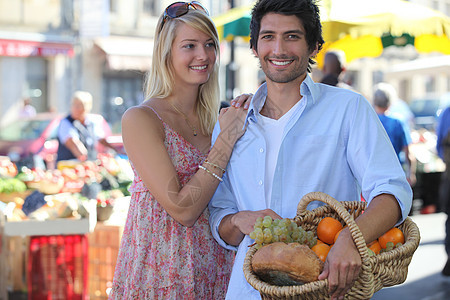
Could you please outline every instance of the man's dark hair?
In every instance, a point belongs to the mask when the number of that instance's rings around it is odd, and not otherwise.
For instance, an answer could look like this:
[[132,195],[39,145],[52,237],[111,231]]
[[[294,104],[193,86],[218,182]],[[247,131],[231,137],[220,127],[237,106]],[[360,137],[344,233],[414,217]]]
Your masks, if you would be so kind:
[[[257,46],[262,17],[263,18],[267,13],[276,13],[286,15],[295,15],[302,23],[306,32],[306,39],[310,52],[314,51],[316,44],[318,44],[318,50],[321,50],[324,43],[322,35],[322,26],[320,20],[320,15],[318,7],[315,0],[259,0],[252,9],[252,17],[250,25],[250,47],[257,51]],[[308,72],[311,72],[311,65],[316,63],[310,57],[309,61]]]

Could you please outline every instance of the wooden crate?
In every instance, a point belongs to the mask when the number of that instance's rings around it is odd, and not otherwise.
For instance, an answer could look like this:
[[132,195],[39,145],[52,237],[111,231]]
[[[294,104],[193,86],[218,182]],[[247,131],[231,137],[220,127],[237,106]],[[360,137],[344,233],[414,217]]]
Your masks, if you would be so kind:
[[5,252],[6,263],[7,289],[11,291],[18,291],[25,292],[27,289],[27,278],[28,274],[27,269],[28,254],[29,242],[29,237],[12,236],[10,237],[6,237],[5,245],[6,253]]
[[94,231],[88,235],[89,243],[89,256],[88,279],[88,293],[91,300],[102,300],[108,298],[108,290],[112,285],[115,268],[120,244],[120,240],[123,232],[123,226],[112,225],[108,225],[102,222],[98,222]]
[[[90,215],[86,218],[78,219],[61,219],[42,221],[34,220],[12,221],[5,221],[5,217],[0,209],[0,300],[8,300],[8,292],[29,292],[29,285],[32,281],[28,270],[30,247],[30,238],[37,236],[50,236],[83,235],[94,229],[96,222],[96,201],[94,200],[89,203],[88,211]],[[79,289],[78,281],[74,286]],[[88,285],[82,283],[81,288]],[[37,299],[37,298],[31,295],[32,299]],[[87,261],[87,250],[86,252],[86,263]],[[85,293],[87,295],[87,287]]]

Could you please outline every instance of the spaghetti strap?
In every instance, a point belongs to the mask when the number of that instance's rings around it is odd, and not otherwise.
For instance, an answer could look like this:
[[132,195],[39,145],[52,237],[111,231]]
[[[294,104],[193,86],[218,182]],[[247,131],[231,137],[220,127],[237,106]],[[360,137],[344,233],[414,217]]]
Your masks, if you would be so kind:
[[151,107],[146,105],[140,105],[140,107],[146,108],[152,110],[160,120],[162,123],[166,123],[164,121],[159,115],[154,108]]

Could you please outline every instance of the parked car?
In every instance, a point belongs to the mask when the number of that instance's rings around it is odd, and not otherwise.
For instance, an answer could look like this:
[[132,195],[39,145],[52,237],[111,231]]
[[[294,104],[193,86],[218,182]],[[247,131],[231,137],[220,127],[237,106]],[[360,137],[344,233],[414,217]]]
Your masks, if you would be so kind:
[[[56,155],[59,144],[57,137],[57,132],[59,124],[64,115],[52,113],[39,113],[34,117],[26,119],[19,119],[11,123],[0,129],[0,155],[7,156],[20,167],[21,166],[48,168],[55,168]],[[99,118],[108,141],[118,150],[123,150],[123,145],[121,135],[112,135],[110,127],[104,118],[100,115],[93,114],[94,118]],[[104,146],[98,145],[98,151],[101,153],[107,151]]]
[[410,103],[410,108],[414,115],[414,119],[415,129],[419,129],[423,128],[429,130],[434,130],[437,123],[438,118],[440,114],[446,107],[450,106],[450,93],[446,93],[442,95],[437,95],[431,94],[424,97],[413,99]]

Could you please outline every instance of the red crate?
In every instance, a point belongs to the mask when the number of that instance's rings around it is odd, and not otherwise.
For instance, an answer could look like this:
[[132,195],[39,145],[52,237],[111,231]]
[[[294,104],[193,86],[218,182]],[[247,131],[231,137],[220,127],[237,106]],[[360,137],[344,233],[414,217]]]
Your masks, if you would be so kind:
[[55,235],[53,236],[34,236],[30,237],[30,241],[28,263],[28,300],[51,300],[55,299],[76,300],[86,299],[87,295],[88,246],[87,235]]

